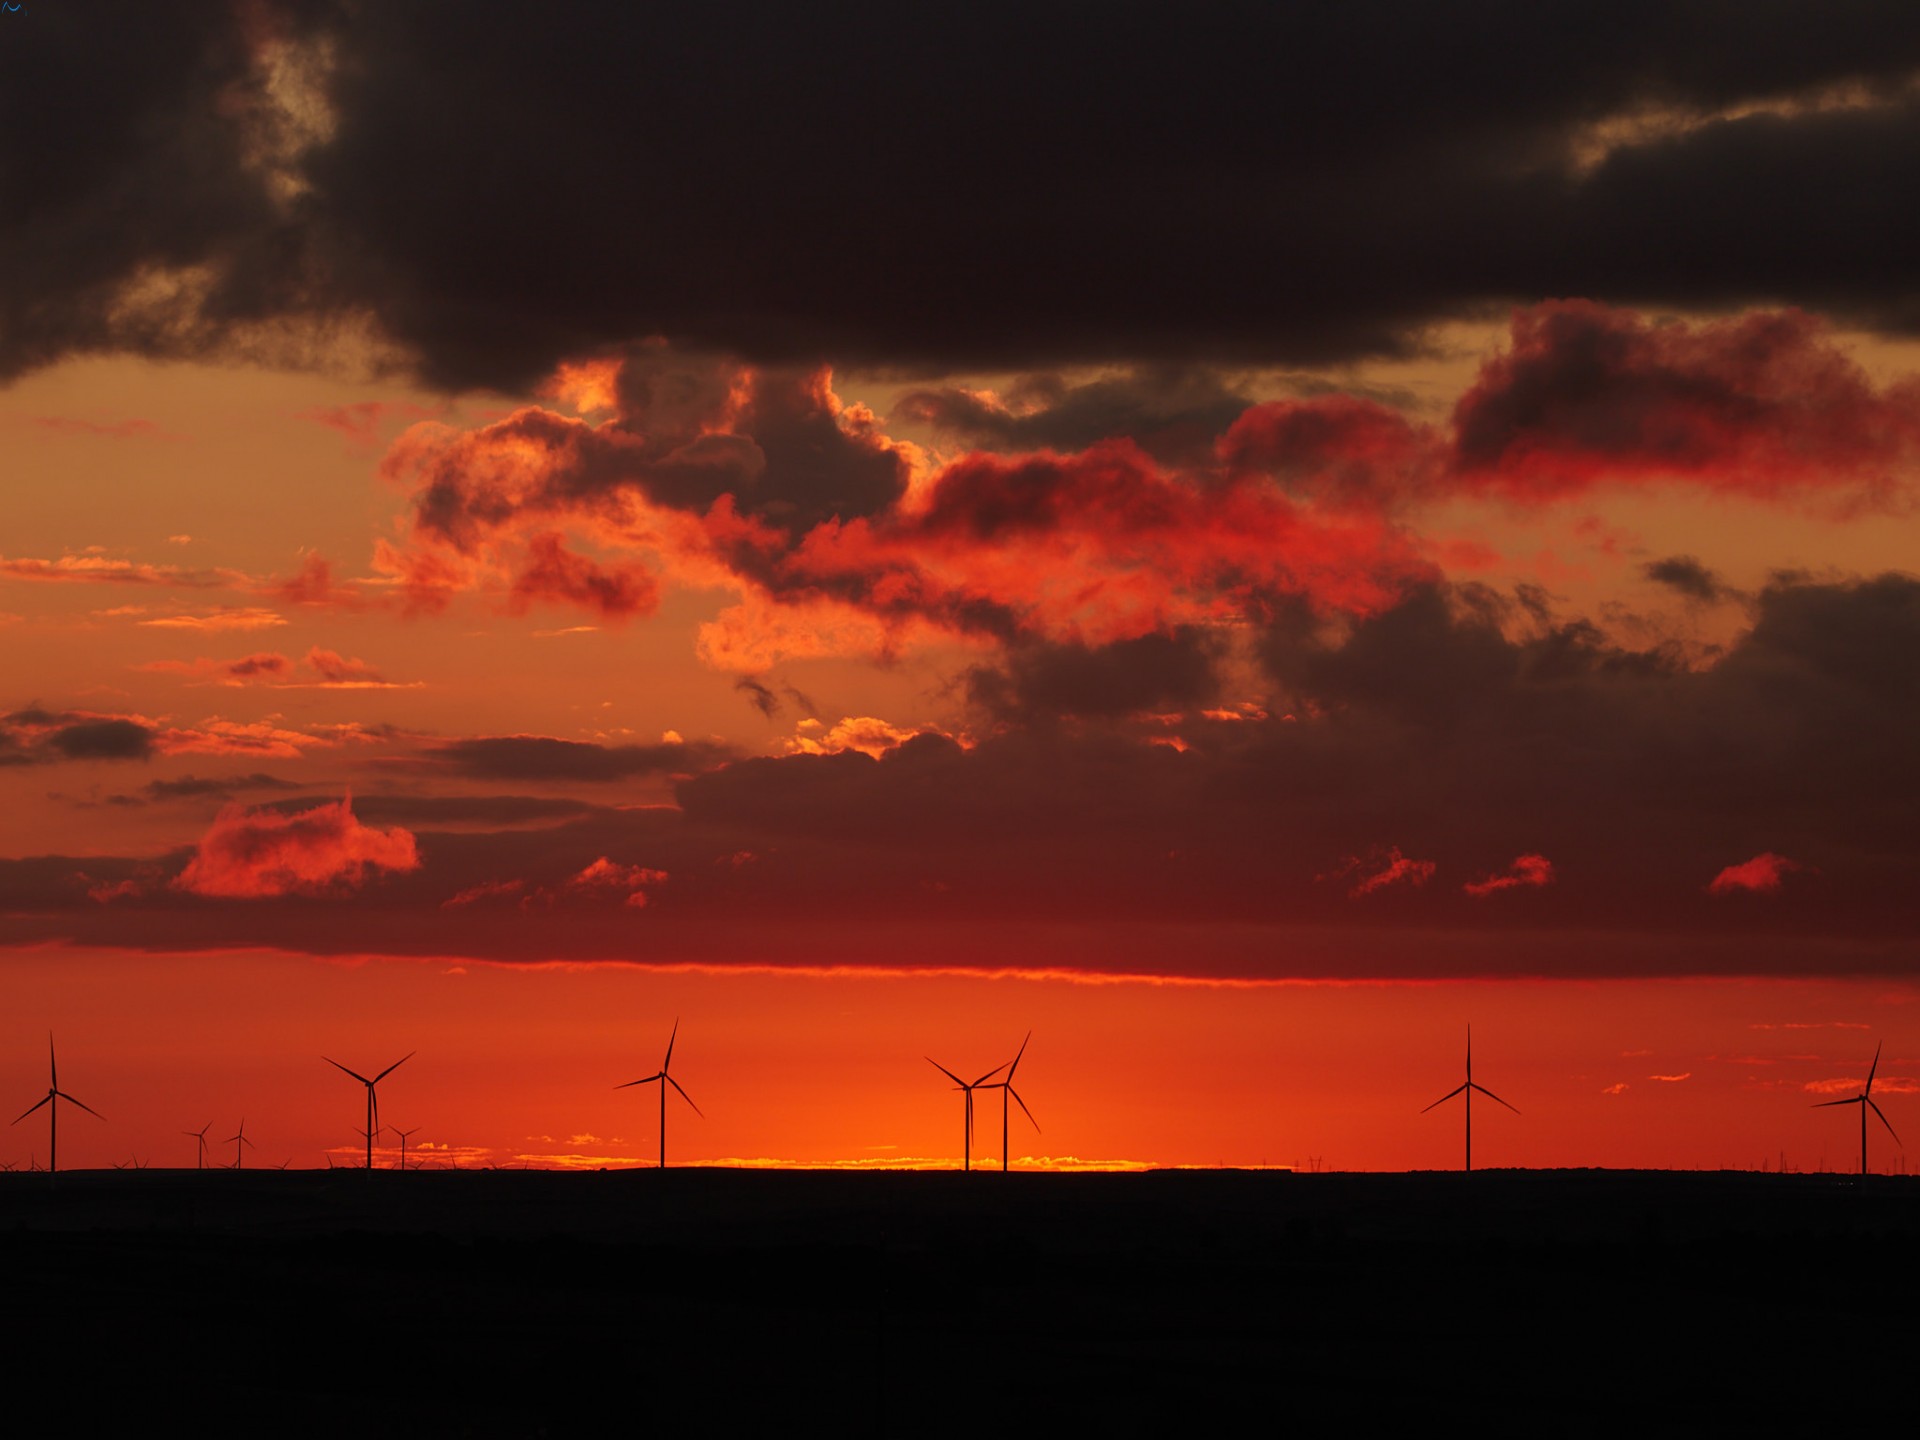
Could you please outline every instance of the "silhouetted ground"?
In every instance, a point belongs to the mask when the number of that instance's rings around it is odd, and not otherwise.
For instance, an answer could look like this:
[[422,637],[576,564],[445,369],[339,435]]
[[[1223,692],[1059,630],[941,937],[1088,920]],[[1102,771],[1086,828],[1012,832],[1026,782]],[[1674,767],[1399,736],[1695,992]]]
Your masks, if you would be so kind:
[[887,1435],[1060,1427],[1130,1433],[1190,1428],[1464,1424],[1571,1434],[1910,1419],[1920,1232],[1920,1180],[1718,1173],[1549,1172],[1347,1176],[1208,1171],[1115,1175],[679,1171],[566,1174],[515,1172],[124,1172],[0,1176],[0,1269],[9,1299],[9,1414],[69,1430],[99,1419],[289,1433],[554,1434],[773,1427]]

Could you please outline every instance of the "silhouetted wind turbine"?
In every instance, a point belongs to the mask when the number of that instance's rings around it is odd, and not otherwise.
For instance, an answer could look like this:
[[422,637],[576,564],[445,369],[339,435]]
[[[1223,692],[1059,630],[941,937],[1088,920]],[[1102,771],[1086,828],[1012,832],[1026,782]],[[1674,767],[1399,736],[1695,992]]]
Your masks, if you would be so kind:
[[1826,1102],[1817,1102],[1812,1108],[1822,1108],[1845,1105],[1861,1105],[1860,1119],[1861,1133],[1861,1175],[1863,1184],[1867,1175],[1867,1133],[1866,1112],[1870,1108],[1888,1130],[1891,1137],[1900,1145],[1897,1135],[1876,1103],[1871,1100],[1870,1093],[1882,1047],[1878,1046],[1867,1078],[1862,1093],[1856,1097]]
[[1471,1099],[1473,1092],[1477,1091],[1518,1114],[1518,1110],[1489,1090],[1473,1081],[1471,1065],[1471,1028],[1469,1024],[1467,1037],[1466,1076],[1465,1083],[1423,1109],[1420,1113],[1424,1113],[1462,1094],[1466,1095],[1465,1159],[1465,1172],[1471,1173]]
[[228,1137],[228,1143],[236,1143],[236,1160],[233,1168],[237,1170],[243,1169],[243,1148],[255,1148],[252,1141],[246,1139],[244,1135],[244,1117],[235,1137]]
[[12,1123],[17,1124],[43,1106],[49,1107],[50,1140],[50,1159],[48,1169],[49,1174],[57,1173],[57,1101],[64,1100],[99,1118],[104,1119],[97,1111],[59,1090],[57,1083],[57,1064],[55,1057],[53,1035],[49,1033],[50,1086],[46,1096],[19,1116]]
[[1002,1088],[1003,1094],[1002,1173],[1008,1172],[1009,1141],[1008,1134],[1008,1114],[1007,1097],[1011,1096],[1014,1102],[1019,1103],[1023,1112],[1035,1129],[1036,1133],[1040,1133],[1040,1128],[1024,1101],[1013,1087],[1013,1079],[1025,1049],[1031,1038],[1030,1031],[1007,1070],[1007,1074],[1002,1081],[981,1088]]
[[211,1127],[211,1121],[199,1131],[183,1131],[182,1134],[196,1138],[197,1144],[197,1169],[204,1170],[206,1155],[206,1133]]
[[923,1057],[938,1070],[952,1080],[964,1094],[964,1117],[963,1170],[970,1171],[970,1158],[974,1111],[973,1090],[984,1085],[993,1075],[1008,1067],[1005,1063],[992,1069],[970,1084],[963,1081],[951,1071],[935,1062],[929,1057]]
[[672,1052],[677,1035],[677,1021],[676,1017],[661,1070],[656,1075],[618,1085],[614,1088],[627,1088],[661,1081],[659,1127],[659,1167],[665,1169],[665,1143],[666,1087],[671,1085],[698,1115],[704,1118],[698,1107],[669,1073]]
[[383,1079],[418,1052],[409,1052],[370,1080],[329,1057],[321,1057],[364,1085],[366,1089],[367,1103],[366,1151],[366,1168],[371,1172],[373,1138],[379,1129],[376,1086]]
[[405,1146],[407,1138],[412,1134],[417,1132],[420,1127],[415,1127],[411,1129],[403,1130],[398,1127],[387,1127],[399,1136],[400,1144],[400,1159],[399,1168],[403,1173],[405,1169]]

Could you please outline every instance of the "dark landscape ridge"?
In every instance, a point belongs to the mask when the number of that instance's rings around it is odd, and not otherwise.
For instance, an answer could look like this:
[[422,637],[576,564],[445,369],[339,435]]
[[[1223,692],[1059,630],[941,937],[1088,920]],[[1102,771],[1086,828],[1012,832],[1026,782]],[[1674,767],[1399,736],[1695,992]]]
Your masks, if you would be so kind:
[[1597,1434],[1632,1425],[1777,1425],[1784,1414],[1910,1417],[1920,1177],[1589,1171],[1313,1175],[1229,1170],[1070,1174],[688,1170],[609,1172],[92,1172],[0,1175],[0,1262],[15,1316],[15,1376],[57,1377],[112,1413],[149,1414],[190,1375],[202,1378],[236,1429],[269,1422],[283,1433],[567,1434],[675,1422],[703,1430],[821,1421],[838,1434],[954,1433],[995,1420],[1019,1432],[1064,1426],[1138,1434],[1170,1425],[1469,1421]]

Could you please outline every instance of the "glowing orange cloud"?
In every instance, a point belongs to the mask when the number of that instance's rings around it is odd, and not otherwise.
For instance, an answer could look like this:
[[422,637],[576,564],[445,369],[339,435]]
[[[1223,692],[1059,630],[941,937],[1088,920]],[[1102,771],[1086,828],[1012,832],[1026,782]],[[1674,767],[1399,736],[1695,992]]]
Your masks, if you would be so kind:
[[173,883],[179,889],[206,897],[241,898],[324,894],[359,888],[372,870],[411,871],[420,865],[413,834],[399,827],[383,830],[362,825],[352,814],[350,795],[337,802],[290,815],[232,805],[223,809],[197,847],[195,855]]

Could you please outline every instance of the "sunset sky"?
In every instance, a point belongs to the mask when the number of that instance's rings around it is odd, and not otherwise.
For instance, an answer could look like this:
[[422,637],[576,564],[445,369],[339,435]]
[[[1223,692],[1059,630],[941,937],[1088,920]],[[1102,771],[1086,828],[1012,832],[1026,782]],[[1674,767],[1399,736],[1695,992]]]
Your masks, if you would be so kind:
[[[362,1096],[322,1055],[369,1074],[416,1051],[381,1087],[382,1116],[435,1162],[625,1166],[656,1153],[655,1073],[678,1020],[668,1141],[673,1163],[958,1164],[962,1103],[924,1057],[970,1077],[1026,1051],[1011,1146],[1016,1165],[1457,1166],[1461,1068],[1471,1022],[1477,1079],[1523,1111],[1476,1114],[1476,1165],[1855,1168],[1855,1095],[1880,1044],[1875,1094],[1894,1126],[1920,1137],[1920,206],[1920,8],[1891,5],[1286,5],[593,6],[506,25],[467,4],[243,0],[224,7],[39,1],[0,23],[0,895],[0,1107],[41,1098],[52,1029],[62,1086],[106,1118],[62,1114],[62,1165],[181,1164],[246,1119],[250,1165],[351,1160]],[[44,1112],[0,1135],[0,1163],[45,1162]],[[975,1155],[1000,1156],[1000,1092],[983,1092]],[[1873,1168],[1905,1163],[1878,1130]]]

